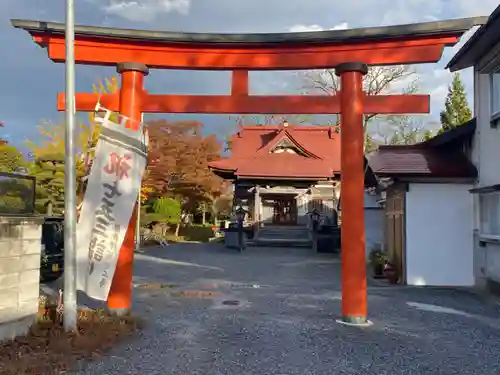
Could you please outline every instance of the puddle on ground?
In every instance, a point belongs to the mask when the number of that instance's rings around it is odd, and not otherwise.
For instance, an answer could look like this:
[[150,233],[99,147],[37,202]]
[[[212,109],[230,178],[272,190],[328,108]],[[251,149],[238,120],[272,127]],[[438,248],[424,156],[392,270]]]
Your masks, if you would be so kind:
[[182,297],[195,298],[216,297],[220,295],[219,293],[211,291],[197,290],[185,290],[183,291],[176,291],[169,294],[173,297]]
[[247,300],[235,299],[228,299],[226,295],[224,299],[216,299],[211,307],[211,309],[219,310],[236,309],[241,309],[248,308],[251,306],[251,302]]
[[463,311],[457,310],[452,308],[448,308],[443,306],[428,304],[413,302],[407,302],[407,305],[415,308],[422,311],[432,312],[446,314],[450,314],[463,316],[472,317],[472,315]]
[[424,311],[445,314],[460,316],[473,319],[489,326],[494,329],[500,330],[500,324],[496,318],[495,319],[485,316],[478,315],[469,313],[463,311],[445,307],[443,306],[428,304],[413,302],[407,302],[407,306],[413,307],[419,310]]
[[265,285],[255,284],[246,284],[232,283],[228,286],[232,289],[239,289],[237,288],[246,289],[257,289],[269,287]]
[[157,290],[161,289],[174,288],[178,286],[179,285],[173,284],[153,283],[144,283],[140,284],[135,284],[134,286],[137,288],[144,289]]

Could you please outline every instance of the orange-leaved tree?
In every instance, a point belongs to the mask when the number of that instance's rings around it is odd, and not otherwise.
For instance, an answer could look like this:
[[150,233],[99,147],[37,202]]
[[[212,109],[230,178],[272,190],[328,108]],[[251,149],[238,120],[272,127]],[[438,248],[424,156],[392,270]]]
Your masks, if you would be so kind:
[[[182,205],[182,220],[188,214],[207,207],[212,207],[215,199],[221,194],[222,180],[210,172],[208,168],[209,162],[220,158],[221,146],[214,135],[204,136],[202,132],[202,124],[198,122],[171,122],[162,119],[152,121],[148,123],[150,142],[148,172],[145,180],[145,184],[152,187],[156,196],[169,196],[178,199]],[[180,222],[175,230],[177,236]]]

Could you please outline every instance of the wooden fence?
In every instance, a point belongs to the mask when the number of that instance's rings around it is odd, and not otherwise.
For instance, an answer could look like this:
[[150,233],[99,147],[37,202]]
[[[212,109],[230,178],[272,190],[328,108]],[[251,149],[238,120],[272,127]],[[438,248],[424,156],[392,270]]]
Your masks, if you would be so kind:
[[404,225],[405,221],[405,209],[404,205],[405,201],[405,191],[399,190],[395,190],[391,192],[388,192],[385,204],[385,251],[391,261],[397,268],[400,274],[403,275],[404,267],[403,269],[405,238],[405,229]]

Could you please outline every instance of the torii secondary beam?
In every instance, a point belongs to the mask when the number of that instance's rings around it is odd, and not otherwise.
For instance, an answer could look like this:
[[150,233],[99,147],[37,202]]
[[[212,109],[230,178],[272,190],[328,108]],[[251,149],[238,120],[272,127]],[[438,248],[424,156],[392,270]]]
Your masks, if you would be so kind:
[[[231,87],[231,95],[164,95],[150,94],[145,90],[140,91],[142,113],[194,113],[217,114],[253,114],[257,113],[272,114],[337,114],[341,112],[341,104],[340,95],[328,95],[314,96],[306,95],[286,96],[263,96],[249,95],[249,72],[245,70],[233,70],[232,74]],[[430,95],[380,95],[372,96],[364,95],[362,99],[364,114],[393,114],[428,113],[430,109]],[[112,94],[78,93],[75,97],[77,111],[94,111],[97,102],[112,111],[119,111],[120,105],[120,94]],[[59,111],[65,111],[65,93],[58,93],[57,106]]]
[[[142,96],[142,101],[141,113],[194,113],[217,114],[253,114],[257,113],[270,114],[337,114],[341,112],[340,95],[330,96],[244,96],[168,95],[149,94],[145,91]],[[370,96],[364,95],[363,100],[364,114],[395,114],[428,113],[430,109],[430,95],[384,95]],[[89,112],[95,110],[96,104],[99,100],[101,105],[112,111],[119,111],[120,105],[120,96],[116,94],[99,95],[92,93],[77,93],[75,97],[77,110]],[[65,110],[65,93],[59,93],[57,100],[57,108],[60,112]]]

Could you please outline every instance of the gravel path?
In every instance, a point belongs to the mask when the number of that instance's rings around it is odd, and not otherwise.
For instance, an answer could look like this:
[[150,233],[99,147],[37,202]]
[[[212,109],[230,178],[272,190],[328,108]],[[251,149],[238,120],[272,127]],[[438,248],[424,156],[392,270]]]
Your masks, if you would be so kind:
[[[369,309],[374,325],[363,329],[343,326],[334,322],[340,312],[340,265],[338,259],[329,255],[312,254],[303,249],[274,249],[250,248],[242,254],[223,249],[218,245],[171,245],[165,249],[152,249],[136,256],[135,285],[135,311],[147,319],[147,326],[139,338],[114,350],[110,355],[85,366],[77,374],[206,375],[269,375],[358,374],[369,375],[500,374],[500,307],[484,302],[469,293],[446,290],[378,287],[371,286],[369,292]],[[144,283],[163,283],[163,289],[145,289]]]

